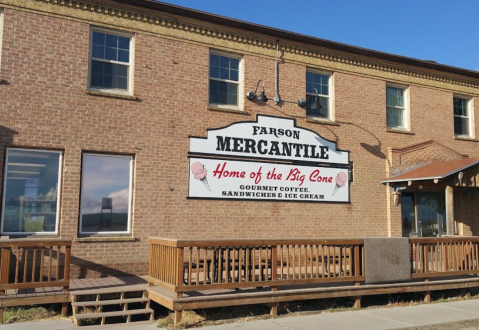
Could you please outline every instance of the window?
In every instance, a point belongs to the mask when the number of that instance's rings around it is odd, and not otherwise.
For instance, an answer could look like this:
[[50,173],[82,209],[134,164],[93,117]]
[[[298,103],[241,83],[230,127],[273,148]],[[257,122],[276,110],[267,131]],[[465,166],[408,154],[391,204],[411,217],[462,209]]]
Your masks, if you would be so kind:
[[80,233],[85,234],[108,233],[124,233],[129,232],[130,224],[131,180],[132,156],[127,156],[96,154],[84,154],[82,166],[81,199],[80,222]]
[[95,90],[131,94],[132,58],[132,36],[103,30],[92,29],[91,34],[90,65],[89,88]]
[[55,151],[16,149],[7,149],[6,160],[2,215],[2,234],[58,234],[59,199],[61,152]]
[[471,129],[470,125],[471,125],[469,105],[469,99],[461,97],[453,97],[454,117],[454,132],[455,136],[460,136],[471,137]]
[[386,97],[387,119],[387,127],[392,128],[397,128],[406,129],[407,127],[406,97],[406,89],[401,87],[391,86],[386,86]]
[[209,78],[209,105],[216,106],[239,107],[238,95],[240,87],[239,76],[240,78],[240,64],[241,58],[229,55],[211,52],[210,55]]
[[[307,71],[306,74],[306,97],[307,101],[306,108],[306,116],[311,118],[312,117],[317,117],[322,118],[331,119],[330,102],[330,79],[331,75],[329,74]],[[316,102],[316,108],[312,105]],[[318,108],[317,104],[321,105]]]

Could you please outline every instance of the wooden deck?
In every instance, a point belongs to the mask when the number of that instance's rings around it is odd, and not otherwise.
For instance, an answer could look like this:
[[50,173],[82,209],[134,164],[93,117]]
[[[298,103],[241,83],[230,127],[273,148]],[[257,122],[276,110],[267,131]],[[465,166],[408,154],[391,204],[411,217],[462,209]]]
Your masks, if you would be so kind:
[[[399,276],[383,270],[396,266],[391,258],[381,253],[377,256],[375,251],[365,252],[367,242],[363,239],[252,239],[190,240],[150,237],[150,260],[148,297],[152,300],[174,311],[176,324],[181,320],[182,310],[266,303],[271,306],[271,315],[276,316],[279,302],[340,297],[350,297],[355,300],[355,308],[361,307],[361,296],[410,292],[424,292],[426,301],[430,301],[431,291],[475,287],[479,285],[479,237],[429,238],[410,239],[400,246],[401,250],[395,252],[407,257],[400,264],[409,269]],[[369,265],[377,265],[366,270],[365,260],[369,260]]]
[[22,289],[12,289],[6,290],[5,295],[0,296],[0,304],[6,307],[36,304],[58,303],[71,301],[71,295],[77,292],[84,292],[101,290],[107,292],[117,292],[120,290],[133,290],[131,289],[145,290],[149,287],[145,277],[130,276],[132,277],[113,277],[99,278],[77,279],[70,280],[70,292],[64,292],[63,287],[46,287]]
[[145,277],[129,276],[131,277],[112,277],[100,278],[78,279],[70,280],[70,292],[73,293],[80,291],[97,290],[107,291],[110,290],[115,293],[119,288],[123,289],[127,288],[128,289],[139,289],[146,290],[148,286],[148,283]]
[[148,288],[149,298],[172,310],[184,310],[253,304],[268,304],[299,300],[321,299],[343,297],[350,297],[354,299],[361,296],[412,292],[424,292],[475,287],[479,286],[479,276],[472,275],[470,276],[458,276],[454,278],[437,278],[432,281],[415,280],[401,283],[375,284],[366,284],[359,286],[352,282],[348,283],[337,283],[283,286],[273,291],[270,287],[256,288],[212,290],[197,292],[182,293],[180,297],[175,292],[160,286],[153,286]]
[[273,290],[269,287],[226,289],[184,292],[178,298],[178,293],[160,286],[149,286],[146,277],[118,277],[76,279],[70,280],[70,292],[65,293],[62,287],[27,289],[7,290],[6,295],[0,297],[0,303],[6,307],[13,306],[36,304],[61,303],[66,302],[70,304],[75,293],[90,294],[129,291],[135,290],[148,291],[148,298],[173,311],[180,311],[207,308],[256,304],[275,304],[287,301],[349,297],[354,300],[361,296],[414,292],[422,292],[426,294],[432,291],[475,287],[479,287],[479,276],[474,275],[433,279],[427,282],[421,279],[401,283],[379,284],[369,285],[365,284],[358,286],[354,282],[293,285],[283,286]]
[[[424,292],[426,302],[430,299],[430,291],[479,287],[479,238],[456,237],[458,238],[410,239],[401,253],[411,258],[405,261],[411,268],[405,276],[398,279],[376,281],[366,273],[365,260],[375,263],[374,254],[365,254],[365,241],[361,239],[251,240],[181,240],[158,238],[150,238],[150,264],[148,277],[113,277],[78,279],[69,279],[71,241],[31,241],[9,240],[0,243],[1,252],[0,283],[0,312],[6,307],[56,303],[62,303],[64,316],[72,305],[73,311],[88,306],[99,307],[99,312],[94,314],[104,322],[112,312],[102,310],[101,306],[114,303],[123,306],[134,304],[140,299],[144,306],[135,311],[138,315],[145,314],[152,319],[153,312],[149,306],[150,299],[170,309],[175,312],[175,322],[179,322],[183,310],[255,304],[270,304],[272,316],[277,314],[278,303],[290,301],[342,297],[351,297],[355,302],[355,307],[360,308],[362,296],[411,292]],[[126,307],[114,313],[126,317],[129,323],[131,310]],[[387,269],[389,260],[383,259],[379,267]],[[77,312],[75,316],[78,320],[86,315]],[[132,297],[140,292],[141,297]]]

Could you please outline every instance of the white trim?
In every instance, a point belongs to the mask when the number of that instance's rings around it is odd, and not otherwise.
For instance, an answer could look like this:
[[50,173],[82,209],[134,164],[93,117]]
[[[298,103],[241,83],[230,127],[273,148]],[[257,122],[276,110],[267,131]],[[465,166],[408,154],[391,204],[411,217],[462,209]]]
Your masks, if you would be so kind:
[[[244,98],[240,96],[244,94],[243,84],[244,80],[243,73],[244,72],[243,65],[243,55],[218,50],[210,49],[208,56],[208,106],[221,108],[228,109],[239,110],[243,110],[243,102]],[[211,54],[237,59],[239,60],[238,71],[238,81],[234,81],[210,77],[210,56]],[[236,84],[238,86],[237,101],[237,105],[233,105],[214,103],[210,103],[209,99],[210,95],[210,80],[222,81],[223,82]]]
[[[59,233],[60,202],[61,191],[62,169],[62,164],[63,152],[61,151],[38,149],[9,148],[7,148],[4,166],[4,176],[3,195],[2,202],[1,225],[1,234],[14,235],[58,235]],[[9,155],[11,151],[23,151],[44,152],[55,153],[59,155],[58,172],[58,176],[57,187],[55,225],[55,231],[41,232],[5,232],[4,229],[5,202],[6,197],[7,175]]]
[[2,64],[2,56],[3,40],[3,31],[4,13],[2,8],[0,8],[0,83],[2,80],[1,74],[2,70],[1,71]]
[[[385,92],[385,100],[384,98],[385,103],[386,117],[386,124],[387,128],[392,129],[394,129],[410,131],[410,121],[409,108],[410,110],[409,101],[409,87],[405,85],[403,85],[392,83],[386,83]],[[402,89],[403,91],[403,98],[404,108],[398,107],[394,107],[398,109],[403,109],[403,126],[391,126],[387,124],[387,110],[388,106],[387,101],[387,88],[389,87],[393,88]]]
[[[328,76],[328,95],[323,95],[325,94],[318,93],[319,96],[323,98],[327,98],[328,102],[328,115],[326,118],[322,117],[308,116],[306,113],[305,117],[311,119],[324,120],[329,120],[333,121],[334,119],[334,113],[332,105],[334,103],[332,102],[333,98],[332,92],[333,90],[332,86],[333,78],[333,72],[319,69],[311,68],[306,68],[306,74],[310,72],[314,74],[319,74]],[[306,91],[305,94],[307,100],[310,91]],[[305,77],[305,84],[306,82],[306,76]]]
[[[87,89],[93,91],[116,94],[132,96],[133,94],[134,68],[134,55],[135,51],[134,46],[135,45],[134,38],[134,34],[126,32],[91,26],[90,30],[89,43],[88,66]],[[93,32],[100,32],[109,34],[119,36],[125,37],[130,39],[129,59],[129,63],[113,61],[101,59],[93,59],[96,61],[122,65],[128,67],[127,74],[127,90],[120,89],[98,88],[89,86],[91,82],[92,56],[93,36]]]
[[[80,199],[79,226],[78,231],[80,235],[99,235],[122,234],[130,234],[132,226],[131,222],[132,204],[133,170],[133,162],[134,156],[125,155],[111,154],[94,153],[88,152],[90,153],[82,153],[82,171],[81,176]],[[82,231],[82,214],[83,216],[82,207],[82,199],[84,195],[83,193],[85,176],[83,172],[84,168],[83,162],[86,155],[93,155],[99,157],[107,157],[126,158],[130,158],[129,167],[129,180],[128,187],[129,191],[128,200],[128,208],[127,227],[127,231],[98,231],[90,232]]]

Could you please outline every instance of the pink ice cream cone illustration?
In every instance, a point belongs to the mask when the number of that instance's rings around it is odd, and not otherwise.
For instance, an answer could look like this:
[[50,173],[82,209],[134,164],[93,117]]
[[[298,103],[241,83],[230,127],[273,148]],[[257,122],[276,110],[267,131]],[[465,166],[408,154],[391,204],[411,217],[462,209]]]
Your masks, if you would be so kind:
[[337,192],[339,188],[343,187],[346,183],[347,179],[347,174],[344,172],[339,172],[335,179],[336,184],[332,195],[334,196],[336,192]]
[[192,163],[191,170],[194,175],[195,179],[200,180],[209,191],[211,191],[207,178],[207,170],[202,163],[198,162]]

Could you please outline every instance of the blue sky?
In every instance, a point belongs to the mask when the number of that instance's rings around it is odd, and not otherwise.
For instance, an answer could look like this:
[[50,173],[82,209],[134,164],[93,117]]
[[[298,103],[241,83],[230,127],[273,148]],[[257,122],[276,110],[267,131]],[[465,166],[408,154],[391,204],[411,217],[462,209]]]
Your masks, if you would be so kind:
[[188,0],[163,1],[163,2],[240,20],[364,48],[420,59],[433,60],[441,64],[477,71],[479,66],[479,0],[406,0],[398,1],[376,0],[320,0],[312,1],[300,0],[292,1],[280,0],[274,1]]

